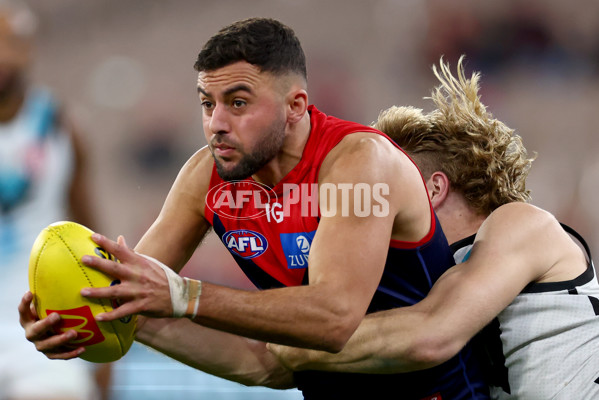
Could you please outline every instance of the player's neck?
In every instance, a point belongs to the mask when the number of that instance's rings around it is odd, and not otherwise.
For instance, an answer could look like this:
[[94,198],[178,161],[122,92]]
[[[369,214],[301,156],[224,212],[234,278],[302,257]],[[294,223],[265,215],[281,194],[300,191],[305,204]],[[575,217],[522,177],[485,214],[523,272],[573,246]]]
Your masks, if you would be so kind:
[[272,188],[285,177],[300,161],[311,131],[310,120],[309,114],[306,113],[306,116],[298,123],[290,127],[287,133],[282,147],[277,156],[257,173],[253,175],[253,179]]
[[436,213],[446,237],[450,244],[476,233],[487,216],[478,213],[468,205],[465,199],[459,194],[453,193],[445,200],[444,204],[436,209]]

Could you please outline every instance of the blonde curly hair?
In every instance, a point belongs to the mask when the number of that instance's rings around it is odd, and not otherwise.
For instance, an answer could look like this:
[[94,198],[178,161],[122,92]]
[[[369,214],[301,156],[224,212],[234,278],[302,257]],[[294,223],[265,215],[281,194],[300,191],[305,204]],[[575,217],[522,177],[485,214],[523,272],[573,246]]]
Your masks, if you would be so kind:
[[449,65],[440,60],[440,69],[433,65],[433,72],[442,84],[432,90],[431,98],[437,108],[426,115],[421,109],[410,107],[392,107],[381,112],[374,126],[389,136],[414,158],[427,180],[435,170],[446,174],[454,190],[462,194],[477,213],[487,215],[499,206],[511,202],[526,202],[530,200],[530,191],[526,189],[526,178],[534,158],[529,158],[520,136],[488,112],[478,96],[480,73],[473,73],[470,79],[465,78],[462,55],[457,66],[457,77],[452,76]]

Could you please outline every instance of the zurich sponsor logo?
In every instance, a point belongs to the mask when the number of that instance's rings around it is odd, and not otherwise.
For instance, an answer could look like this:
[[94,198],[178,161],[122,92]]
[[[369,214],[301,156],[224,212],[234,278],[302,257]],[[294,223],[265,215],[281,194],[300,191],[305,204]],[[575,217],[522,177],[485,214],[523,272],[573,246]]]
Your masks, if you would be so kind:
[[288,268],[293,269],[308,268],[308,257],[312,241],[316,231],[311,232],[287,233],[281,233],[280,238],[282,247],[287,260]]
[[268,243],[265,236],[257,232],[249,230],[236,230],[227,232],[222,236],[222,240],[226,247],[234,254],[245,259],[249,259],[257,257],[264,253],[268,247]]

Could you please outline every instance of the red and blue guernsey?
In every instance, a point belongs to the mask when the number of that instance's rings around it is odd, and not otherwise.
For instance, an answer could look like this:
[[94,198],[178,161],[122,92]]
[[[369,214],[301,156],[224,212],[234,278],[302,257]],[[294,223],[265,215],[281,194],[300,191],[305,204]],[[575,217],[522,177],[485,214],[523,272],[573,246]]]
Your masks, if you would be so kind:
[[[228,182],[222,180],[214,167],[206,202],[205,215],[215,231],[250,280],[260,289],[266,289],[307,284],[309,271],[308,256],[322,210],[318,206],[318,176],[320,167],[328,152],[347,135],[357,132],[382,133],[369,127],[327,116],[310,105],[311,132],[300,162],[272,189],[264,187],[250,178],[242,181]],[[305,371],[295,373],[296,383],[306,399],[381,398],[404,399],[488,399],[488,391],[476,358],[468,346],[451,360],[428,370],[392,375],[357,374]],[[429,234],[418,243],[391,240],[383,276],[367,312],[372,312],[416,304],[426,296],[434,283],[447,269],[454,265],[452,253],[438,221],[434,215]],[[373,191],[373,205],[376,201],[376,191]]]

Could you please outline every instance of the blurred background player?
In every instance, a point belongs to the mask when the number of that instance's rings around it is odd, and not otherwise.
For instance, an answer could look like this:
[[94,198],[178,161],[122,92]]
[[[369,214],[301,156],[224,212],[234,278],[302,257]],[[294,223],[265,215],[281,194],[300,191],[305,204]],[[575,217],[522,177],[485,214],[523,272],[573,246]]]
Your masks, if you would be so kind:
[[85,184],[83,159],[75,130],[65,118],[55,98],[47,89],[29,84],[27,75],[32,55],[32,43],[37,24],[36,17],[24,3],[15,1],[0,1],[0,270],[2,277],[0,284],[0,399],[105,399],[110,375],[110,364],[96,366],[80,360],[52,362],[25,343],[13,300],[28,289],[27,267],[30,249],[38,233],[47,225],[58,220],[71,219],[93,228]]

